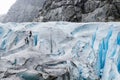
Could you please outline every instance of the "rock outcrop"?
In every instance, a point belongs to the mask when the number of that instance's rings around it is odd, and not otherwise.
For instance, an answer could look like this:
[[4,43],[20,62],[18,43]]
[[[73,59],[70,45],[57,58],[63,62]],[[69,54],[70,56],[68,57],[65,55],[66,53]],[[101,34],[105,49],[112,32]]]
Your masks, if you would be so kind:
[[29,22],[33,21],[34,18],[37,14],[38,16],[38,13],[40,9],[40,7],[41,9],[45,0],[17,0],[10,9],[4,19],[3,22]]
[[120,21],[120,0],[47,0],[44,5],[42,9],[41,11],[40,9],[39,15],[33,20],[35,21],[39,21],[37,22],[42,21],[63,21],[80,22],[88,22],[105,21]]

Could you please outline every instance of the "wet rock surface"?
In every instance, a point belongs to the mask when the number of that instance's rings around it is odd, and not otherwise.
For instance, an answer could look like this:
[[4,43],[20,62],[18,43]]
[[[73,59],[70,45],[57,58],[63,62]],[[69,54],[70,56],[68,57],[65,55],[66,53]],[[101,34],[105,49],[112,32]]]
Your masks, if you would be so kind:
[[33,20],[36,21],[46,21],[44,22],[49,21],[63,21],[80,22],[91,22],[108,21],[119,21],[120,19],[120,9],[119,11],[120,7],[120,1],[118,0],[47,0],[43,6],[42,10],[40,10],[39,15]]

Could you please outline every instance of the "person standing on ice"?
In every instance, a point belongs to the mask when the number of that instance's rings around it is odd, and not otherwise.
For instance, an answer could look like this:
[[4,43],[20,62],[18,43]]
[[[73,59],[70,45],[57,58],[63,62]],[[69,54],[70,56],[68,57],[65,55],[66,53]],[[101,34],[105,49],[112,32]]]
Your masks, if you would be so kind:
[[25,44],[29,44],[29,41],[27,36],[25,39]]
[[34,43],[32,33],[32,31],[28,31],[30,32],[25,35],[27,35],[25,39],[25,44],[29,45],[30,48],[32,48]]
[[33,45],[33,41],[34,43],[32,35],[32,31],[30,31],[29,34],[29,46],[32,47]]
[[25,32],[25,37],[26,35],[25,40],[25,44],[29,45],[28,34],[28,32]]
[[29,37],[32,37],[32,31],[29,32]]

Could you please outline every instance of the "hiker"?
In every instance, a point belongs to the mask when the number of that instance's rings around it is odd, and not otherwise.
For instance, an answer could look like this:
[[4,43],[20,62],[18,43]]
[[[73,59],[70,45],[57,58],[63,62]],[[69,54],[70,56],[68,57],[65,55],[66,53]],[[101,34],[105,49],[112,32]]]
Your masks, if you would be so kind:
[[29,32],[29,37],[32,37],[32,31]]
[[25,39],[25,44],[28,44],[30,48],[31,47],[33,46],[33,41],[34,43],[32,35],[32,31],[30,31]]
[[27,36],[25,39],[25,43],[28,44],[29,44],[29,41]]
[[29,34],[29,45],[31,48],[34,44],[32,33],[32,31],[30,31]]

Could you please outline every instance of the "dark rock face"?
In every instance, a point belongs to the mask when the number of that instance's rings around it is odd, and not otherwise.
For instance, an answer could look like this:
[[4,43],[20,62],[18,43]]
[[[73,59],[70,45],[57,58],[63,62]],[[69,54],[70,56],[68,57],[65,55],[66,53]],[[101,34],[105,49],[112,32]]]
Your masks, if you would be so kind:
[[44,5],[42,9],[39,13],[39,15],[33,20],[35,21],[39,21],[37,22],[42,21],[64,21],[81,22],[87,22],[104,21],[119,21],[120,19],[120,0],[47,0]]
[[41,9],[45,0],[17,0],[15,4],[11,7],[4,19],[3,22],[29,22],[33,21],[33,19],[37,14],[38,16],[38,13],[40,9],[40,7]]
[[114,20],[118,19],[119,21],[120,19],[120,0],[113,0],[112,3],[110,3],[107,14],[107,16],[110,16],[107,18],[112,17],[113,17]]
[[120,0],[17,0],[15,4],[12,6],[7,14],[4,18],[4,19],[2,18],[1,22],[31,22],[33,21],[38,22],[45,21],[43,22],[50,21],[62,21],[79,22],[91,22],[108,21],[120,21]]
[[79,21],[80,23],[82,15],[82,13],[81,15],[82,11],[81,8],[80,8],[82,4],[81,5],[81,0],[47,0],[44,5],[42,10],[40,12],[37,19],[39,22],[43,16],[43,20],[41,21],[50,21],[48,20],[53,21],[58,21],[62,20],[63,21]]

